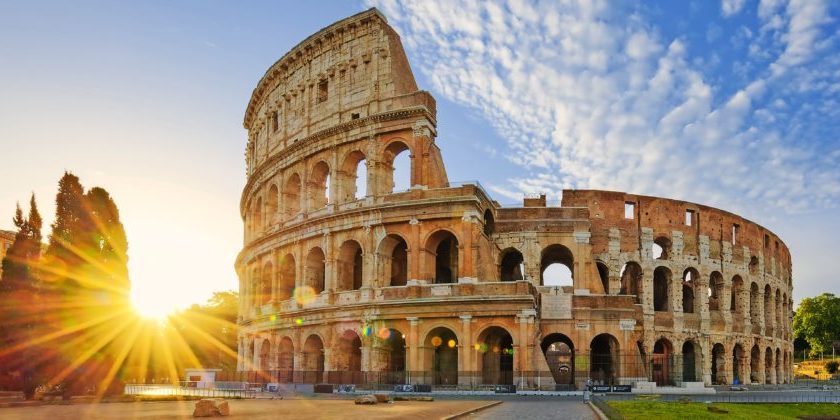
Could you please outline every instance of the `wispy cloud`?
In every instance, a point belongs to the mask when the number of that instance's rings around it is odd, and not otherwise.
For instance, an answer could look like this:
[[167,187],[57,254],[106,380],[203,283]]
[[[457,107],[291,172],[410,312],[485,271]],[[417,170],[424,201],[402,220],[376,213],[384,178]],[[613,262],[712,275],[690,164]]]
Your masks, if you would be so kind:
[[[744,57],[743,85],[725,88],[710,81],[728,77],[708,78],[684,37],[665,38],[654,22],[637,10],[603,1],[585,2],[464,1],[454,2],[374,0],[398,29],[411,52],[421,60],[418,66],[440,94],[479,111],[507,141],[509,158],[525,169],[526,176],[511,178],[507,187],[498,186],[493,190],[509,198],[513,190],[558,192],[564,188],[602,188],[678,197],[725,207],[731,210],[779,208],[789,212],[836,205],[840,195],[840,178],[837,137],[819,139],[809,123],[820,112],[829,113],[838,107],[819,108],[828,101],[838,102],[837,92],[805,97],[806,91],[821,82],[829,89],[840,85],[840,62],[820,59],[820,52],[832,46],[837,35],[825,33],[824,26],[829,20],[827,8],[817,0],[759,3],[760,27],[741,29],[743,34],[764,31],[760,39],[752,40],[755,58]],[[723,2],[723,15],[738,13],[744,6],[744,2]]]

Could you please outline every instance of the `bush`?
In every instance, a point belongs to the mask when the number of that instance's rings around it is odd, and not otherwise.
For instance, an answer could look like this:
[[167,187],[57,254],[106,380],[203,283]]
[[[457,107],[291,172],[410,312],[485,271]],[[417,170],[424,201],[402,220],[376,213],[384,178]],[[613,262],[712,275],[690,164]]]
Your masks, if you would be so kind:
[[829,374],[833,374],[837,373],[840,368],[840,364],[837,360],[833,360],[826,363],[825,364],[825,368]]

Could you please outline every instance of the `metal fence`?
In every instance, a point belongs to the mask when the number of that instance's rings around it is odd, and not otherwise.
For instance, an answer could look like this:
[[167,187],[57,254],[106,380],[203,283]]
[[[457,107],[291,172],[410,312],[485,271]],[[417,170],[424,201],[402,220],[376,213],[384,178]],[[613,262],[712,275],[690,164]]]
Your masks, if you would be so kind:
[[243,382],[234,383],[230,382],[219,382],[207,387],[197,387],[189,382],[181,382],[178,384],[125,384],[124,395],[151,396],[149,397],[166,396],[189,396],[213,398],[253,398],[257,395],[254,387],[247,383]]

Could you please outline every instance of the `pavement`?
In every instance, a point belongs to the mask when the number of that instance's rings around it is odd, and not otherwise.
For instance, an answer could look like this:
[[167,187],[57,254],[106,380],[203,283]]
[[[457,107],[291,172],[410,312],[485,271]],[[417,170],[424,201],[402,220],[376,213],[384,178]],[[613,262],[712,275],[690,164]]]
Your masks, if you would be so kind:
[[462,417],[466,419],[494,420],[501,419],[531,420],[552,419],[589,420],[599,419],[588,404],[583,403],[581,397],[568,398],[552,397],[532,397],[503,397],[498,399],[503,401],[502,404]]

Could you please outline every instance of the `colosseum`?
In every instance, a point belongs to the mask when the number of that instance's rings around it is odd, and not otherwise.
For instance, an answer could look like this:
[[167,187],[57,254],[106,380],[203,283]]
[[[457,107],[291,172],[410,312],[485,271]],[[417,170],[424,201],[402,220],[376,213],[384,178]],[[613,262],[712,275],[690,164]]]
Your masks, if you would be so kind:
[[501,206],[477,183],[450,183],[436,138],[436,102],[429,92],[418,89],[399,36],[377,9],[371,9],[332,24],[304,40],[272,65],[255,87],[245,114],[247,182],[239,205],[244,224],[244,246],[235,263],[240,282],[238,370],[258,382],[352,384],[363,387],[390,384],[419,384],[440,389],[477,389],[486,385],[514,384],[521,389],[579,389],[590,378],[594,383],[637,387],[698,387],[721,384],[775,384],[792,380],[792,277],[790,253],[782,240],[766,228],[727,211],[689,202],[613,191],[563,190],[560,206],[548,206],[545,195],[525,197],[521,206]]

